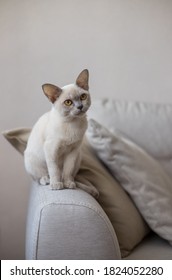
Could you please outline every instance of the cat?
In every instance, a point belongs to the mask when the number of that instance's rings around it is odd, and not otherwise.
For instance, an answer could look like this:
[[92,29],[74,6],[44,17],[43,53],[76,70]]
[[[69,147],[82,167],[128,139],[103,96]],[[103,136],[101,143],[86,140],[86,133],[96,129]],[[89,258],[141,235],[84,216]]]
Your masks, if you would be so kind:
[[33,179],[37,181],[42,185],[50,184],[51,189],[56,190],[66,188],[72,189],[76,188],[76,183],[74,179],[79,169],[81,161],[81,146],[85,132],[87,128],[87,120],[86,113],[91,104],[91,100],[88,83],[89,77],[89,73],[87,69],[84,69],[77,78],[75,83],[65,86],[61,88],[51,84],[44,84],[42,87],[44,93],[52,103],[52,109],[48,112],[41,116],[34,126],[31,132],[24,155],[24,159],[26,171],[30,174]]

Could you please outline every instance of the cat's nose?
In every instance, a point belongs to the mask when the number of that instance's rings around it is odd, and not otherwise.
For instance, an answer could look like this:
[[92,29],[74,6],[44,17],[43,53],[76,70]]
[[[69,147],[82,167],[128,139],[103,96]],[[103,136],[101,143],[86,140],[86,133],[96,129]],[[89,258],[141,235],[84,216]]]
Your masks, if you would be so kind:
[[82,110],[83,106],[84,105],[79,105],[77,108],[77,109]]

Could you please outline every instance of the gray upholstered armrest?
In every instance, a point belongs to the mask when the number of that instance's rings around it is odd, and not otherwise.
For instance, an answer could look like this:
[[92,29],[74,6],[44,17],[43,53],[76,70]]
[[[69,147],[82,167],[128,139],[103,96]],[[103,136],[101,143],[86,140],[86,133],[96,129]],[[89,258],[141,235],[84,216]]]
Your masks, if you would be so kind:
[[120,259],[120,252],[118,242],[113,228],[108,218],[96,200],[92,196],[81,190],[70,190],[68,189],[56,191],[49,190],[49,186],[40,186],[34,183],[31,192],[29,205],[27,226],[26,245],[26,258],[29,259]]

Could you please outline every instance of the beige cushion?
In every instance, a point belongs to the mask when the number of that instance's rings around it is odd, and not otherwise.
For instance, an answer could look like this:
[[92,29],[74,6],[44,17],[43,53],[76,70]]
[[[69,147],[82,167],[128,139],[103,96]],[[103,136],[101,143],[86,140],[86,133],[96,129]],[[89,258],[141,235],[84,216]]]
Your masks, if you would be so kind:
[[99,193],[98,201],[108,216],[116,232],[120,247],[121,251],[122,257],[127,256],[132,249],[145,237],[149,231],[149,229],[136,208],[130,198],[115,179],[111,175],[105,168],[95,155],[93,150],[88,145],[84,145],[83,150],[84,154],[83,159],[79,173],[77,176],[77,180],[85,180],[85,183],[90,182],[98,189]]
[[99,157],[109,169],[115,178],[117,178],[121,185],[130,195],[141,213],[150,227],[158,234],[172,244],[172,180],[166,173],[158,162],[142,149],[140,147],[124,137],[120,132],[112,133],[110,132],[104,127],[93,120],[89,121],[88,135],[89,141]]
[[[76,177],[76,180],[86,185],[93,185],[98,189],[99,193],[98,201],[108,216],[112,224],[117,235],[121,251],[122,257],[126,257],[138,243],[146,236],[149,231],[148,227],[130,198],[115,179],[111,175],[101,163],[95,155],[93,151],[85,140],[83,147],[83,158],[80,170]],[[19,150],[22,154],[26,146],[30,130],[26,129],[21,129],[17,130],[7,131],[4,135],[8,141],[18,150]]]
[[19,128],[15,129],[6,131],[3,132],[4,137],[11,143],[13,147],[14,147],[22,154],[23,154],[27,144],[27,141],[31,131],[31,128]]

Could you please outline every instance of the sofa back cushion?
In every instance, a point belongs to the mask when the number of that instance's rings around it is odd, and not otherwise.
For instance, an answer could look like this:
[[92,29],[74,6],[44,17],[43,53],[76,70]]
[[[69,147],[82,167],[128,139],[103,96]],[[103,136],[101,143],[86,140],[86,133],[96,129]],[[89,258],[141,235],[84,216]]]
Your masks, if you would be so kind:
[[172,105],[166,104],[158,104],[138,102],[129,102],[119,101],[108,99],[101,99],[97,100],[94,100],[90,109],[88,113],[88,117],[94,119],[106,127],[113,132],[114,130],[118,129],[123,132],[126,136],[140,146],[160,162],[169,174],[172,176],[172,139]]
[[152,230],[168,241],[172,246],[172,178],[165,172],[160,164],[154,158],[133,142],[128,139],[119,132],[113,133],[94,120],[89,120],[89,124],[87,134],[90,143],[97,155],[107,167],[115,178],[131,197],[136,206]]

